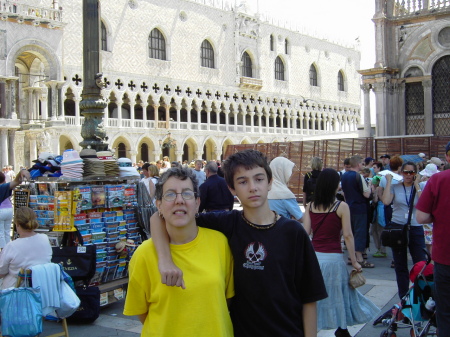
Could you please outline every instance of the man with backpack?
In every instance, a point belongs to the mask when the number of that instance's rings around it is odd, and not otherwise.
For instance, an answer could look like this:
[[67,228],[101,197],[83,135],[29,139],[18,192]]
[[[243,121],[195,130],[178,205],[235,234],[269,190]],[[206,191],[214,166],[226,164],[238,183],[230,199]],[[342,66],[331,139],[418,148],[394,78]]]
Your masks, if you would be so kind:
[[303,206],[312,201],[313,200],[314,192],[317,180],[321,171],[323,167],[323,162],[321,158],[317,157],[313,157],[311,161],[311,165],[312,171],[307,173],[304,178],[303,193]]

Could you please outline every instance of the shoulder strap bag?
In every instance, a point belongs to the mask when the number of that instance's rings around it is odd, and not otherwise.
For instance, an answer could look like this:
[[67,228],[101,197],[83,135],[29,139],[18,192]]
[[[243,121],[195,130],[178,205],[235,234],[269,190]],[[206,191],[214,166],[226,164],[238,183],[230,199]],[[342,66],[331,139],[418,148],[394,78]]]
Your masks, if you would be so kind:
[[397,248],[406,247],[408,244],[408,232],[410,228],[411,221],[416,191],[413,184],[411,198],[408,213],[408,218],[406,224],[398,224],[391,222],[382,230],[381,237],[382,245],[386,247]]

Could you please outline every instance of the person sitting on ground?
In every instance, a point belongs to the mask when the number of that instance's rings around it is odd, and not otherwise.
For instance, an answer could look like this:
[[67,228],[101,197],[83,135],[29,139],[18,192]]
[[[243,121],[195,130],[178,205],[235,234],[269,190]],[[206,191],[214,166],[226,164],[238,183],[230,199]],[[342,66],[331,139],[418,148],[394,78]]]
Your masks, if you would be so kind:
[[[282,217],[270,210],[267,197],[272,184],[272,173],[265,157],[261,152],[253,150],[246,150],[232,154],[223,164],[225,179],[231,192],[238,197],[242,204],[243,211],[234,210],[230,212],[213,213],[213,212],[199,214],[197,225],[219,230],[227,236],[235,260],[234,269],[236,295],[230,307],[235,336],[317,336],[316,302],[327,296],[317,259],[308,236],[299,222]],[[171,259],[167,235],[162,220],[155,213],[151,219],[152,235],[158,253],[162,281],[168,285],[184,286],[183,272],[174,265]]]
[[233,259],[225,236],[217,231],[197,227],[195,219],[199,203],[197,182],[192,170],[184,168],[171,168],[162,175],[160,183],[156,187],[158,214],[164,219],[170,242],[170,251],[175,262],[183,269],[186,286],[184,290],[162,284],[158,269],[158,259],[152,238],[140,245],[134,253],[129,264],[129,281],[124,310],[124,315],[137,315],[143,326],[141,336],[190,336],[194,337],[233,336],[232,325],[226,301],[234,296],[233,273]]
[[273,176],[273,180],[272,187],[268,194],[269,208],[281,215],[289,219],[293,219],[302,222],[303,213],[300,208],[293,192],[289,189],[288,184],[293,172],[295,165],[292,161],[284,157],[278,157],[271,160],[270,166]]
[[15,212],[14,221],[19,238],[7,244],[0,255],[0,278],[4,278],[0,289],[6,289],[11,287],[15,287],[18,275],[21,268],[26,269],[39,264],[51,263],[52,249],[47,235],[34,232],[38,227],[37,217],[35,213],[31,208],[25,207],[20,207]]

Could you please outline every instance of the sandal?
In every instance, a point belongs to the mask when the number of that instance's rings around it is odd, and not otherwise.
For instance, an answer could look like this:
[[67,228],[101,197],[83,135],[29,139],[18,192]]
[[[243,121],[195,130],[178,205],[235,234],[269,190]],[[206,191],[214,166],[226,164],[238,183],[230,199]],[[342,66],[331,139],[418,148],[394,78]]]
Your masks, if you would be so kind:
[[358,262],[361,266],[363,268],[374,268],[375,266],[374,264],[367,262],[369,261],[364,260],[360,262],[359,260]]

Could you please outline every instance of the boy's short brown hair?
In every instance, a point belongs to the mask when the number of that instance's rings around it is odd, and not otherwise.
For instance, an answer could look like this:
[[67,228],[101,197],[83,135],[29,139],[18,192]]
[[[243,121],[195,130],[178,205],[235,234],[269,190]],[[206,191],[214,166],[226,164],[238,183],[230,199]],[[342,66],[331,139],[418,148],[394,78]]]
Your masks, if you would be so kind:
[[235,153],[229,157],[224,161],[222,165],[224,173],[224,177],[228,185],[233,189],[235,188],[234,183],[234,177],[235,173],[239,167],[243,167],[247,170],[250,170],[254,168],[261,167],[265,170],[269,183],[272,179],[272,172],[269,165],[266,157],[259,151],[249,149],[251,150],[246,150]]

